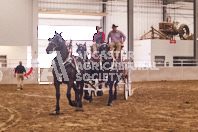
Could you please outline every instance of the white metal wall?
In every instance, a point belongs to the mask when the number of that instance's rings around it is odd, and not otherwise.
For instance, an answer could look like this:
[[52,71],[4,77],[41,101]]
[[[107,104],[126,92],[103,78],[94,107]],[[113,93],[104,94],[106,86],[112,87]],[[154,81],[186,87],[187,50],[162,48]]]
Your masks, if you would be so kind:
[[9,46],[27,46],[32,45],[33,33],[32,28],[33,30],[33,0],[1,0],[0,3],[1,6],[0,11],[0,19],[1,17],[0,24],[0,34],[1,38],[0,45]]
[[87,16],[71,15],[59,15],[43,14],[39,14],[39,25],[43,25],[60,26],[93,26],[95,27],[96,25],[100,25],[102,20],[102,17],[98,16]]
[[[37,35],[38,15],[38,0],[7,0],[5,1],[1,0],[0,3],[1,6],[0,11],[0,19],[1,17],[0,24],[0,34],[1,38],[0,45],[5,47],[0,47],[1,48],[0,55],[7,55],[8,62],[9,61],[15,59],[16,61],[23,60],[27,60],[27,46],[31,46],[31,48],[29,48],[33,51],[30,51],[31,55],[30,62],[32,58],[35,63],[37,59],[38,48]],[[17,46],[21,46],[22,47],[17,47]],[[9,65],[7,66],[11,66],[13,65]]]
[[25,66],[27,66],[27,57],[28,55],[27,46],[0,46],[0,55],[6,55],[7,63],[7,67],[16,67],[19,63],[19,61],[22,61]]
[[[107,11],[108,15],[106,17],[106,29],[105,34],[106,32],[106,39],[109,33],[112,29],[112,24],[118,25],[118,28],[117,29],[123,32],[125,34],[126,38],[128,34],[127,35],[128,30],[127,23],[127,1],[121,1],[123,2],[119,1],[115,2],[113,1],[111,1],[107,2]],[[124,49],[127,50],[127,44],[128,46],[127,38],[125,42],[124,45],[125,45]]]
[[172,68],[167,67],[165,68],[161,68],[150,70],[152,69],[136,69],[132,70],[131,74],[131,78],[133,82],[146,81],[169,81],[186,80],[198,80],[197,71],[198,73],[198,67],[170,67]]
[[50,10],[54,11],[52,10],[58,11],[56,10],[65,11],[73,11],[90,12],[101,12],[102,10],[102,0],[57,0],[59,1],[55,0],[39,0],[39,10]]

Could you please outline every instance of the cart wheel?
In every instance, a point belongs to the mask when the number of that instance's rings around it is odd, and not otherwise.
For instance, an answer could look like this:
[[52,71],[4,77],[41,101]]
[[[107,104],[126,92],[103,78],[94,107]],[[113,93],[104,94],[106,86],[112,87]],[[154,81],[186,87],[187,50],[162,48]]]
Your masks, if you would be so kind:
[[190,35],[190,31],[188,26],[186,24],[182,24],[179,28],[179,36],[181,40],[187,40],[188,36]]
[[131,80],[130,78],[131,76],[131,69],[129,69],[128,74],[128,79],[127,77],[128,83],[127,82],[128,86],[128,95],[131,96],[132,94]]
[[129,95],[128,84],[128,79],[126,79],[126,81],[124,85],[124,100],[127,100]]
[[128,85],[128,96],[131,96],[131,83],[126,84]]

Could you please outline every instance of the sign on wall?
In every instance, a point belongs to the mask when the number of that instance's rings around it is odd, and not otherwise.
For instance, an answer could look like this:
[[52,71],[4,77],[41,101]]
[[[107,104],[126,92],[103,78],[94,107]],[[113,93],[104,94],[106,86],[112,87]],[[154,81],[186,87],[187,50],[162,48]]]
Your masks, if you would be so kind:
[[176,44],[176,40],[170,40],[170,44]]

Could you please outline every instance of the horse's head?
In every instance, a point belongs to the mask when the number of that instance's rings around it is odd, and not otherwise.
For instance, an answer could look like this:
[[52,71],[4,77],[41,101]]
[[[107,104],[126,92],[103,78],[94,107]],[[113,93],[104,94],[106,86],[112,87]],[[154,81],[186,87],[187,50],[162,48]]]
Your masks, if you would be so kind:
[[46,49],[47,54],[49,54],[53,52],[54,51],[62,51],[64,46],[65,46],[65,41],[62,37],[60,32],[60,34],[55,31],[55,34],[53,38],[50,38],[48,39],[49,43],[47,48]]
[[80,54],[84,54],[82,55],[86,54],[87,50],[86,46],[86,42],[83,44],[77,44],[76,42],[77,48],[76,52],[80,55]]

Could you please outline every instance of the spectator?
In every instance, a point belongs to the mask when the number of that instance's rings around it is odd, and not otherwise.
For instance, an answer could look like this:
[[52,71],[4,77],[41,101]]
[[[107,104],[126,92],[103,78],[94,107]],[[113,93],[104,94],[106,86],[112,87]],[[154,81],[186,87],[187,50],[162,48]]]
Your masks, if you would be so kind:
[[[117,60],[121,59],[119,58],[120,56],[120,52],[124,42],[125,42],[126,38],[126,37],[121,31],[117,30],[118,25],[117,27],[114,23],[112,26],[112,30],[113,31],[109,32],[107,40],[108,44],[109,42],[109,38],[111,38],[110,49],[113,53]],[[116,55],[114,52],[114,47],[116,47]]]
[[100,46],[103,42],[104,44],[105,39],[105,35],[104,32],[100,32],[100,29],[103,27],[96,26],[97,33],[94,34],[93,39],[94,44],[93,45],[93,52],[97,57],[98,53],[97,55],[97,50]]
[[25,68],[22,64],[22,61],[20,61],[18,66],[17,66],[15,70],[14,76],[15,78],[17,73],[17,90],[23,90],[23,86],[24,74],[24,72],[26,77],[27,77]]

